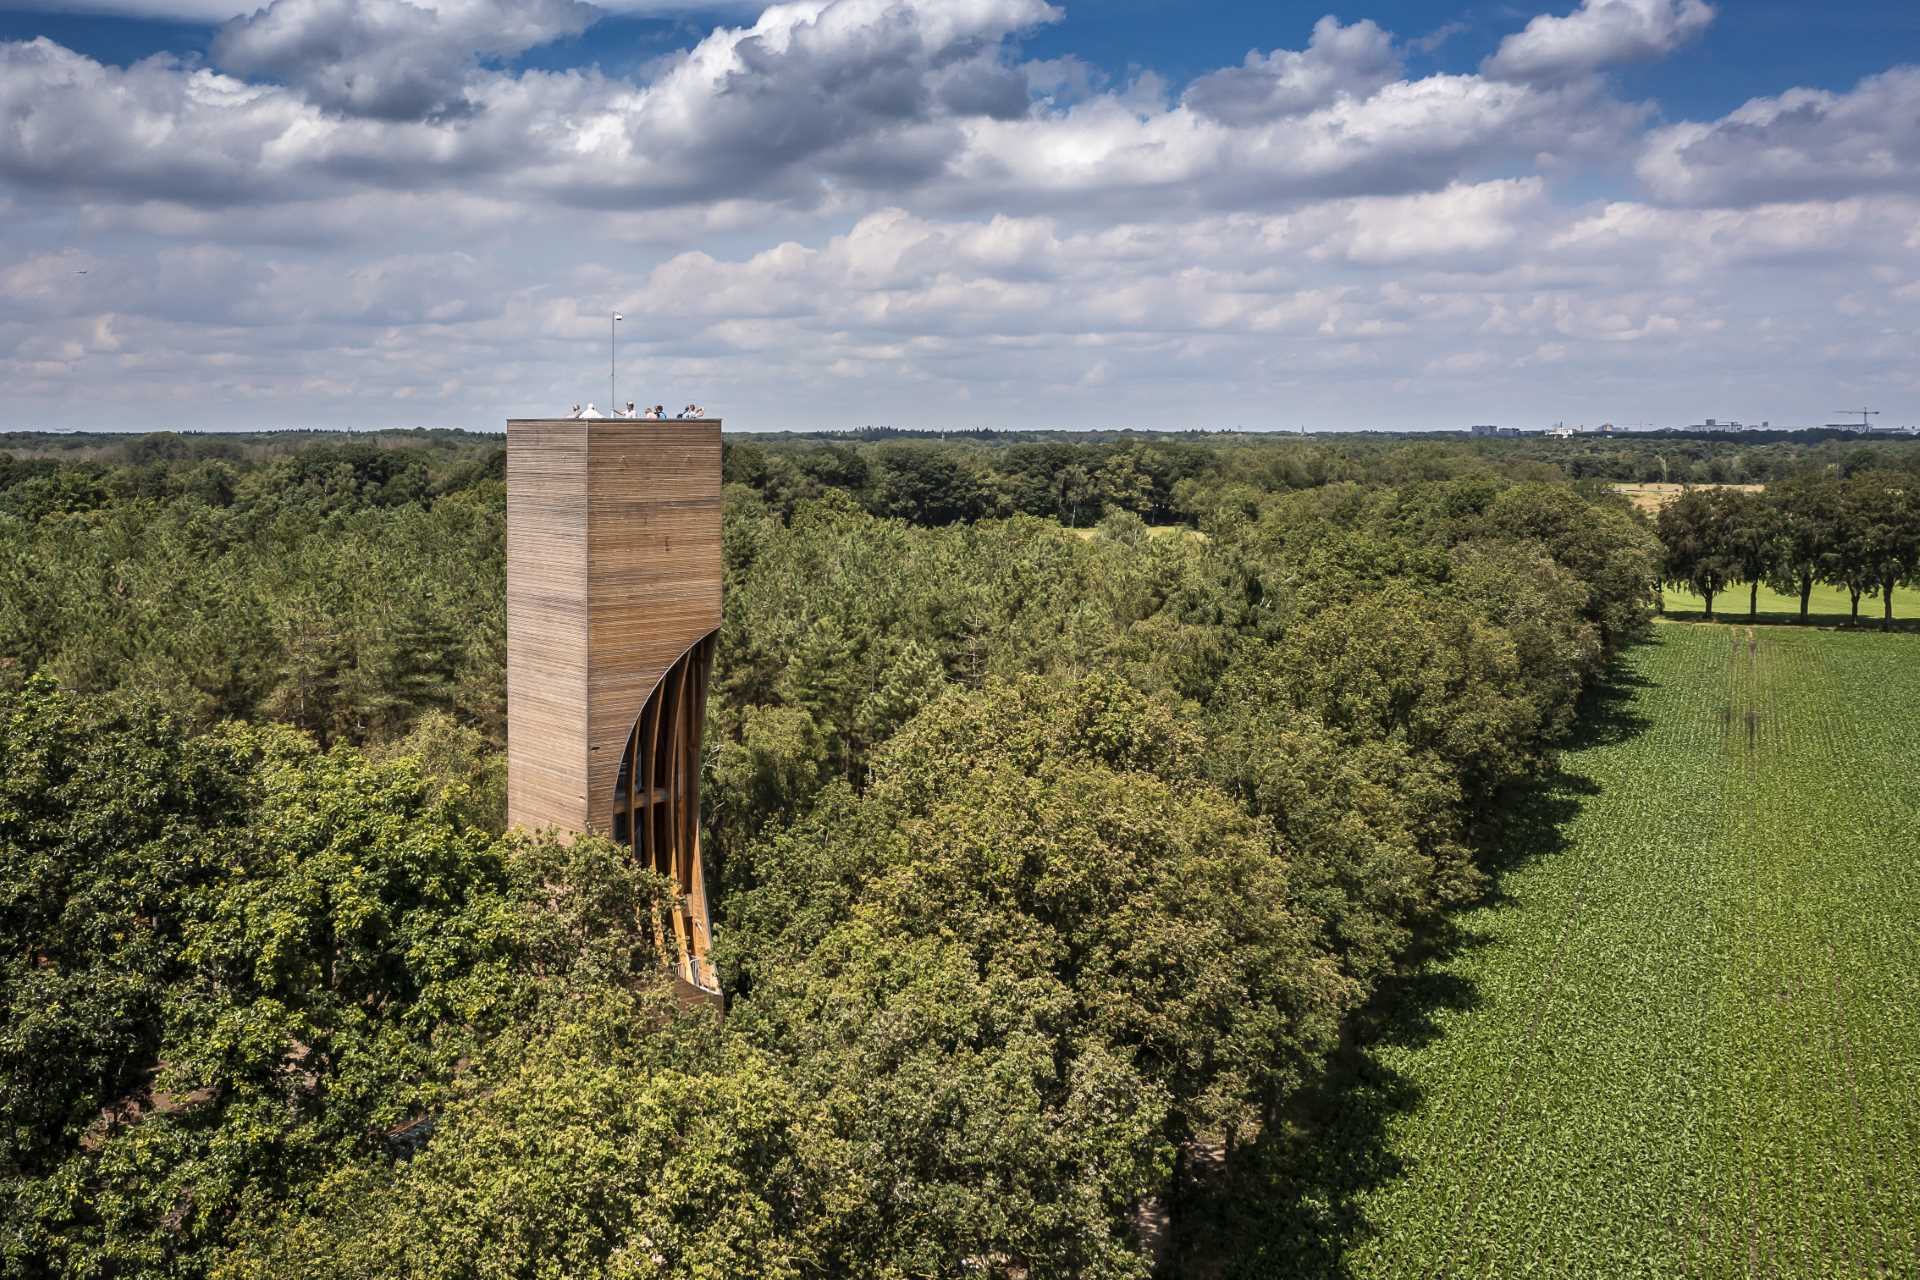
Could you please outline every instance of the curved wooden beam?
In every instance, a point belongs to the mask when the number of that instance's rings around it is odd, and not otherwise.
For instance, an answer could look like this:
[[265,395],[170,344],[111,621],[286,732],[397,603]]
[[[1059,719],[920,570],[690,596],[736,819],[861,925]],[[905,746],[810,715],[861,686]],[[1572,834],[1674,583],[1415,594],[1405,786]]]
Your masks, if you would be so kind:
[[722,996],[710,958],[711,926],[700,846],[700,761],[707,690],[718,634],[716,629],[689,646],[657,680],[630,732],[617,776],[613,812],[626,822],[614,834],[631,848],[638,862],[669,879],[677,898],[669,908],[670,937],[664,932],[657,940],[666,952],[686,995],[717,1002]]

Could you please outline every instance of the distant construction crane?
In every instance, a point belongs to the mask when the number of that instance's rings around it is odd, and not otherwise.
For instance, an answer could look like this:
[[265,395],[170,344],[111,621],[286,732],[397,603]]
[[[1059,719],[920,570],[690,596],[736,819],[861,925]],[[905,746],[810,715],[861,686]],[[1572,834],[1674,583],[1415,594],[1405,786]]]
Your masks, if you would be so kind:
[[1843,410],[1831,411],[1838,414],[1857,415],[1862,417],[1861,429],[1866,432],[1871,428],[1868,419],[1872,416],[1878,416],[1880,411],[1869,409],[1849,409]]

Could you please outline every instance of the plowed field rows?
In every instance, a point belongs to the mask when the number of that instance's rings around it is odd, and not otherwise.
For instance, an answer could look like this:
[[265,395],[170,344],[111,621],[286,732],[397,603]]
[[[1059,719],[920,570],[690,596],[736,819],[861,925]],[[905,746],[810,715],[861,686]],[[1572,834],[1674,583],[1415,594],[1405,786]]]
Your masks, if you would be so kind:
[[1603,737],[1565,761],[1579,810],[1563,828],[1567,842],[1506,872],[1495,901],[1462,921],[1469,944],[1436,966],[1473,998],[1437,1015],[1437,1036],[1372,1050],[1379,1067],[1408,1081],[1419,1098],[1387,1131],[1399,1173],[1362,1196],[1362,1229],[1344,1257],[1354,1276],[1920,1277],[1920,674],[1920,637],[1671,625],[1629,659],[1631,692]]

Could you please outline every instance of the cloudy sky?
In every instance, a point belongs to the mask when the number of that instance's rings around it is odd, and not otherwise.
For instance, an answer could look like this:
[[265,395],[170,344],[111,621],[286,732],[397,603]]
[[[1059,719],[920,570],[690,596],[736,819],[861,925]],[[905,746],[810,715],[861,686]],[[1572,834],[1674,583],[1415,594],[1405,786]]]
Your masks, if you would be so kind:
[[1920,422],[1920,5],[1904,0],[1555,0],[1363,0],[1365,11],[1273,0],[832,0],[693,7],[665,0],[292,0],[52,0],[0,18],[0,427],[494,426],[607,395],[609,312],[620,309],[620,399],[702,403],[742,429],[896,426],[1436,427],[1725,420],[1824,423],[1841,405],[1883,408],[1879,425]]

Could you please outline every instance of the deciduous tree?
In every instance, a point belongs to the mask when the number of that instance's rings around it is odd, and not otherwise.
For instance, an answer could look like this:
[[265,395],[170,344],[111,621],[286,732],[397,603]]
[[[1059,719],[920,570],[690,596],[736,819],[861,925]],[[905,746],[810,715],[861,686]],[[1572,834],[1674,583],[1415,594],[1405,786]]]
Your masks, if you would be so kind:
[[1920,567],[1920,498],[1912,475],[1882,471],[1865,471],[1851,480],[1862,564],[1869,569],[1883,604],[1883,629],[1890,629],[1893,621],[1893,597],[1896,586],[1912,580]]
[[1726,511],[1709,490],[1691,489],[1674,499],[1660,513],[1656,526],[1664,551],[1661,570],[1664,583],[1694,592],[1704,598],[1706,617],[1713,617],[1713,599],[1735,579],[1737,570],[1725,521]]
[[1728,488],[1714,491],[1709,497],[1717,508],[1725,558],[1731,568],[1733,580],[1747,582],[1750,593],[1750,619],[1756,619],[1758,591],[1765,581],[1776,574],[1782,561],[1782,523],[1778,506],[1759,493]]
[[1841,536],[1841,511],[1845,494],[1837,482],[1815,472],[1795,477],[1767,490],[1766,499],[1775,509],[1779,535],[1779,554],[1767,579],[1769,587],[1798,598],[1800,619],[1803,624],[1808,620],[1812,592],[1816,583],[1828,580],[1837,562],[1836,548]]

